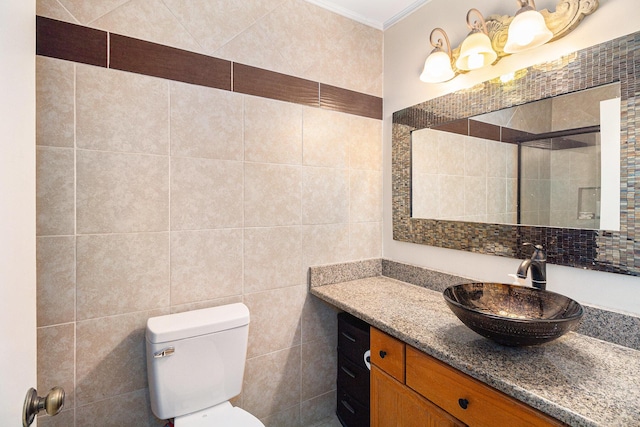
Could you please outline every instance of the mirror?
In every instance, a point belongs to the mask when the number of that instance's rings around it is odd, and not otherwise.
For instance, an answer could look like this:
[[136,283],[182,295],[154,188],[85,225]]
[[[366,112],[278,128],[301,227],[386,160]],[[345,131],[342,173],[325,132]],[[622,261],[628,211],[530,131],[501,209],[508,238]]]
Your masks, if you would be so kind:
[[[636,141],[640,141],[640,115],[636,113],[636,94],[640,94],[640,75],[634,72],[635,53],[640,46],[640,33],[635,33],[588,48],[549,62],[518,71],[514,80],[506,84],[496,79],[397,111],[393,116],[392,155],[393,195],[393,234],[395,240],[522,259],[531,254],[521,246],[526,241],[546,246],[548,263],[640,276],[640,259],[636,260],[635,253],[640,251],[636,235],[640,236],[640,212],[636,212],[636,206],[640,207],[640,198],[636,204],[635,176],[640,176],[640,162],[636,162]],[[521,225],[509,218],[502,220],[488,219],[484,224],[475,218],[437,218],[431,213],[428,218],[412,217],[412,193],[417,189],[412,186],[412,176],[418,171],[412,169],[412,141],[421,129],[433,129],[465,119],[587,89],[606,85],[619,82],[620,98],[620,113],[601,122],[601,127],[608,127],[614,122],[619,123],[619,154],[612,154],[601,150],[601,164],[608,165],[617,159],[620,163],[619,179],[607,177],[608,186],[612,181],[620,187],[612,202],[610,191],[604,191],[605,180],[600,179],[600,190],[596,184],[586,183],[575,188],[571,209],[577,220],[581,217],[585,224],[579,223],[544,226],[537,224]],[[598,197],[600,197],[600,223],[586,224],[590,218],[597,219]],[[619,214],[603,213],[613,205],[619,206]],[[601,165],[602,177],[607,175]],[[605,216],[615,219],[604,221]]]
[[[620,127],[609,126],[612,117],[620,117],[620,83],[606,85],[508,108],[423,129],[413,131],[411,137],[412,175],[412,217],[460,221],[619,230],[619,157]],[[616,200],[603,206],[601,194],[616,196]],[[610,160],[606,152],[613,150],[614,160]]]

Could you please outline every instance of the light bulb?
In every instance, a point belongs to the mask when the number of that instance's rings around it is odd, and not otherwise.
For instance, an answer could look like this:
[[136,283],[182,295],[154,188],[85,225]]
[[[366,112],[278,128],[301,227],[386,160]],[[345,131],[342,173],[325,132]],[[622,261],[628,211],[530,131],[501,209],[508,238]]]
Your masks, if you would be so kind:
[[484,63],[484,57],[482,54],[478,53],[473,53],[468,56],[468,68],[472,70],[477,69],[483,67]]
[[460,49],[460,55],[456,63],[457,69],[468,70],[477,69],[491,64],[497,57],[497,55],[493,49],[489,38],[485,33],[479,32],[472,32],[463,42]]

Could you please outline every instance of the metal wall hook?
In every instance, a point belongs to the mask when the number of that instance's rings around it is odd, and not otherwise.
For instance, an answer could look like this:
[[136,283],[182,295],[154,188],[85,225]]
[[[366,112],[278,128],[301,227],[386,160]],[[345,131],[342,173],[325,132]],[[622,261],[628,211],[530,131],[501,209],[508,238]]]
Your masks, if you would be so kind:
[[37,395],[37,390],[33,388],[29,389],[25,398],[23,409],[23,427],[29,427],[34,420],[36,415],[44,409],[48,415],[53,416],[58,414],[64,406],[65,392],[63,388],[59,387],[53,387],[44,398]]

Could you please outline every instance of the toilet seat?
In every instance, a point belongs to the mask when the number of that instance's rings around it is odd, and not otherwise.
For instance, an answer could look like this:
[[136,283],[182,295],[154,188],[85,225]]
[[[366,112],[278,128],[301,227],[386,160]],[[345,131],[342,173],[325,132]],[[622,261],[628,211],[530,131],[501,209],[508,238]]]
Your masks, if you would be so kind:
[[228,401],[221,404],[190,414],[174,418],[174,427],[266,427],[256,417],[240,408],[234,407]]

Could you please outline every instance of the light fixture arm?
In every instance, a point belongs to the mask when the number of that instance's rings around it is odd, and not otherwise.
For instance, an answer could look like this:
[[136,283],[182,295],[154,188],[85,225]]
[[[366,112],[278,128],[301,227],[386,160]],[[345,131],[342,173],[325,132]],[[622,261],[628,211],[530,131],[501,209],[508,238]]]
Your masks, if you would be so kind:
[[516,13],[514,17],[523,12],[531,10],[536,10],[535,0],[517,0],[520,6],[520,8]]
[[[473,8],[468,11],[466,16],[467,26],[473,31],[479,31],[483,32],[488,35],[488,31],[485,20],[483,16],[479,10],[475,8]],[[471,17],[472,13],[476,13],[480,20],[481,21],[475,21],[472,25],[471,21]]]
[[[430,42],[433,47],[437,50],[438,49],[442,50],[443,46],[443,39],[446,43],[446,48],[447,48],[446,52],[451,58],[452,52],[450,42],[448,37],[446,33],[443,29],[438,27],[433,30],[430,35]],[[439,33],[444,37],[442,38],[438,38],[434,40],[434,35],[438,35],[435,33]]]

